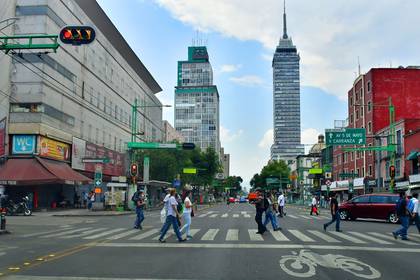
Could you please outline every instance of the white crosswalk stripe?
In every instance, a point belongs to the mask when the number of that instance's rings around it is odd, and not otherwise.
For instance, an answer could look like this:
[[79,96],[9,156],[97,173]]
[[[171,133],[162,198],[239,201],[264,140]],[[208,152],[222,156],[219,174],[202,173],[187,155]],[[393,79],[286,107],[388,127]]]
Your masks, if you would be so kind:
[[101,231],[108,229],[106,228],[95,228],[97,229],[93,229],[91,230],[85,231],[81,233],[70,235],[60,236],[60,238],[67,239],[75,238],[84,236]]
[[257,231],[257,229],[248,229],[248,233],[251,240],[252,241],[264,241],[263,237],[262,236],[262,235],[256,233]]
[[417,243],[405,240],[397,239],[396,241],[394,238],[391,234],[389,235],[384,234],[375,232],[368,232],[368,234],[376,236],[384,239],[393,241],[395,242],[404,244],[409,245],[420,245],[419,243]]
[[201,240],[206,241],[210,241],[214,240],[216,236],[219,231],[219,229],[210,229],[202,236]]
[[228,216],[228,214],[226,213],[221,216],[223,218],[227,218]]
[[289,215],[286,216],[294,219],[298,219],[298,217],[294,215],[291,214]]
[[[169,229],[165,235],[164,238],[165,240],[169,238],[173,235],[174,235],[174,232],[172,231],[168,231],[172,229]],[[153,238],[153,240],[157,240],[156,241],[160,238],[160,232],[158,235]]]
[[332,231],[331,231],[328,233],[335,235],[340,238],[358,244],[365,244],[366,242],[362,240],[356,238],[342,232]]
[[388,245],[391,244],[390,242],[379,239],[377,237],[373,237],[368,235],[364,233],[349,231],[348,233],[373,242],[375,243]]
[[227,232],[226,237],[226,241],[238,241],[239,239],[239,230],[237,229],[229,229]]
[[194,237],[200,230],[201,229],[190,229],[190,236]]
[[239,218],[239,214],[233,214],[233,218]]
[[272,235],[276,241],[290,241],[282,232],[278,231],[270,231]]
[[218,216],[218,214],[213,214],[208,217],[213,218],[214,218]]
[[66,227],[68,228],[63,228],[56,230],[58,229],[47,231],[39,232],[28,234],[22,235],[23,238],[32,237],[40,236],[46,234],[58,233],[59,232],[67,231],[72,228],[70,228]]
[[326,234],[316,230],[309,230],[307,231],[314,235],[323,240],[330,243],[338,243],[342,242]]
[[159,229],[155,228],[146,232],[144,232],[140,234],[130,238],[130,240],[141,240],[151,236],[154,235],[159,232]]
[[248,214],[246,214],[245,213],[244,218],[250,218],[252,217]]
[[125,228],[117,228],[115,229],[114,229],[100,233],[98,234],[85,237],[83,237],[83,239],[90,240],[96,239],[109,235],[125,230],[128,230]]
[[87,227],[85,228],[81,228],[77,229],[69,230],[63,232],[51,234],[46,235],[42,236],[41,237],[41,238],[45,238],[58,237],[73,233],[82,231],[91,229],[91,227]]
[[301,232],[298,230],[288,230],[289,232],[295,236],[295,237],[304,242],[315,242],[315,240],[314,240]]
[[108,240],[115,240],[123,238],[128,236],[139,232],[139,230],[137,229],[133,229],[131,230],[127,230],[129,231],[125,232],[112,236],[105,238]]
[[298,215],[299,217],[305,219],[309,220],[312,218],[307,216],[302,215]]

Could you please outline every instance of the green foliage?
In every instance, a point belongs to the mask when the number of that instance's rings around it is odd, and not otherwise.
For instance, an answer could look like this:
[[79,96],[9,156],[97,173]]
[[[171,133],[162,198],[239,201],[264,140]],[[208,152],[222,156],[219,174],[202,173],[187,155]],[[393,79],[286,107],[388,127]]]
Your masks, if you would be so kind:
[[285,162],[280,160],[281,161],[271,161],[265,166],[261,170],[260,174],[255,174],[251,180],[250,185],[254,188],[269,188],[266,183],[266,179],[270,177],[279,179],[281,183],[281,187],[284,188],[287,183],[290,174],[290,170]]
[[243,179],[239,176],[230,176],[223,181],[224,188],[227,188],[232,189],[237,191],[241,191],[241,184],[243,181]]

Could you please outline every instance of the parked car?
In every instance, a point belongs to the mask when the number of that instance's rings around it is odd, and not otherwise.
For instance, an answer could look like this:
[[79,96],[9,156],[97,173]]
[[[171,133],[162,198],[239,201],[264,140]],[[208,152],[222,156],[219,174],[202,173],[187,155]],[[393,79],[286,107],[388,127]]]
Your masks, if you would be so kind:
[[229,197],[228,199],[228,203],[235,203],[235,198],[233,197]]
[[240,196],[239,203],[244,203],[248,202],[248,199],[246,197],[242,196],[241,198]]
[[358,196],[350,200],[343,203],[339,206],[340,216],[341,220],[348,220],[346,219],[355,220],[358,218],[362,218],[383,219],[388,221],[392,223],[397,223],[399,220],[396,214],[396,203],[399,198],[398,194],[386,194],[376,193],[374,194],[369,194]]

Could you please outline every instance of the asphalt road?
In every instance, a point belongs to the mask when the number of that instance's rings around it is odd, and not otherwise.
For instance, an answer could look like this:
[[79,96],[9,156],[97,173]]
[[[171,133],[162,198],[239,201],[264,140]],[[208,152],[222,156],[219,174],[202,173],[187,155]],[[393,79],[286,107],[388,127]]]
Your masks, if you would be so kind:
[[158,212],[147,213],[143,231],[132,229],[134,216],[102,217],[49,217],[41,215],[30,217],[8,217],[8,227],[12,234],[0,236],[0,279],[60,279],[64,280],[103,279],[288,279],[417,279],[419,274],[418,259],[420,252],[420,236],[414,226],[409,229],[410,241],[394,240],[390,232],[398,226],[381,221],[363,220],[341,222],[343,233],[335,233],[333,225],[325,233],[321,225],[329,220],[328,210],[323,210],[320,216],[309,216],[309,209],[292,206],[286,207],[287,216],[278,219],[283,229],[274,233],[268,224],[270,231],[261,236],[255,234],[254,208],[247,204],[219,205],[197,213],[192,222],[193,240],[183,243],[177,242],[173,235],[168,235],[165,245],[156,241],[161,225]]

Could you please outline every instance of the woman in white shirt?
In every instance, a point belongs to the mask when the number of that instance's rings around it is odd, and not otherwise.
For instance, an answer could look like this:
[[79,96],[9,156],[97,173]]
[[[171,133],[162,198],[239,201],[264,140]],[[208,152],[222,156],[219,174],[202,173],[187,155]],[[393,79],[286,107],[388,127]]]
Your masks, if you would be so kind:
[[190,234],[191,217],[192,209],[191,195],[191,191],[187,191],[185,195],[184,204],[183,216],[184,222],[184,226],[180,229],[181,233],[183,233],[185,229],[185,231],[187,239],[188,240],[192,239],[192,236]]

